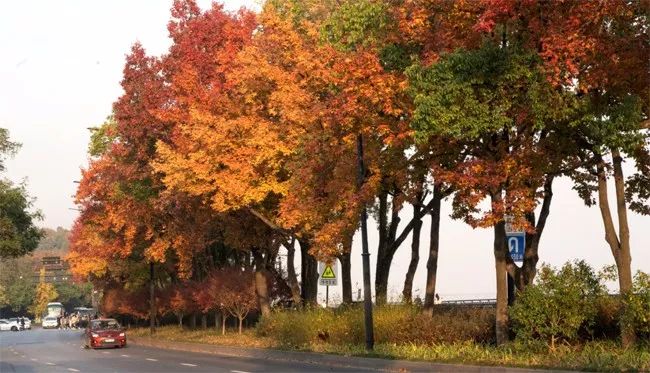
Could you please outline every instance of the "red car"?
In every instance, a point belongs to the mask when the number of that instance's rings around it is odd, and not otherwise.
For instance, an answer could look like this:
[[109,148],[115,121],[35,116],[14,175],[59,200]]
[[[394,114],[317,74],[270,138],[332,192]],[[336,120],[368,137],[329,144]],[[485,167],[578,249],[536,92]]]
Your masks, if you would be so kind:
[[85,331],[84,339],[85,347],[88,348],[95,348],[114,347],[121,348],[126,346],[126,334],[124,330],[115,319],[102,318],[100,319],[91,320]]

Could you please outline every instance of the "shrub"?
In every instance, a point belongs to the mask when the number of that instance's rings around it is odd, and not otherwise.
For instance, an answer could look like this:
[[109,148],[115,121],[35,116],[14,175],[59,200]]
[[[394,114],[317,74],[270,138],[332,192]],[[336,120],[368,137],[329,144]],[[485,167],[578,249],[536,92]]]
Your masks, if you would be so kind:
[[638,334],[647,338],[650,337],[650,275],[638,270],[634,278],[632,293],[628,294],[624,297],[624,301],[627,303],[628,309],[626,313],[621,316],[621,323],[627,323],[632,325]]
[[529,340],[537,338],[550,342],[551,348],[555,348],[555,341],[572,341],[576,340],[581,327],[588,331],[592,331],[596,319],[598,299],[605,295],[605,290],[598,277],[590,266],[583,261],[578,261],[574,263],[567,263],[559,270],[544,264],[540,269],[536,284],[528,287],[520,293],[516,303],[510,310],[513,326],[518,339],[523,340]]
[[[433,317],[422,314],[421,309],[415,306],[400,305],[374,308],[374,330],[376,342],[401,345],[416,343],[424,345],[432,345],[437,343],[469,341],[483,343],[493,340],[494,320],[494,311],[490,309],[458,308],[438,308]],[[261,321],[257,328],[259,335],[273,338],[287,346],[298,347],[307,347],[315,343],[346,344],[360,345],[364,343],[363,309],[359,307],[342,307],[338,309],[325,309],[317,308],[304,311],[278,311]]]

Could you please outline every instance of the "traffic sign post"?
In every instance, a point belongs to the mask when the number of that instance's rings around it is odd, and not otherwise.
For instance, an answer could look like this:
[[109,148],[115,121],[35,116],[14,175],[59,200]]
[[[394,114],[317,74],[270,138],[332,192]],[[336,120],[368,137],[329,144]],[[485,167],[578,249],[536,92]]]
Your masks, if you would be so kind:
[[507,232],[506,234],[507,246],[513,261],[518,262],[523,262],[525,247],[525,232]]
[[337,275],[338,271],[338,261],[334,260],[326,263],[322,262],[319,262],[318,270],[319,274],[319,284],[326,287],[326,307],[328,307],[329,299],[329,286],[338,286],[338,279]]
[[[505,222],[506,240],[506,244],[512,260],[516,263],[522,263],[524,258],[525,251],[526,235],[525,231],[515,231],[513,224],[514,218],[511,214],[504,217]],[[515,287],[514,280],[510,274],[507,274],[508,294],[508,305],[513,305],[515,298]]]

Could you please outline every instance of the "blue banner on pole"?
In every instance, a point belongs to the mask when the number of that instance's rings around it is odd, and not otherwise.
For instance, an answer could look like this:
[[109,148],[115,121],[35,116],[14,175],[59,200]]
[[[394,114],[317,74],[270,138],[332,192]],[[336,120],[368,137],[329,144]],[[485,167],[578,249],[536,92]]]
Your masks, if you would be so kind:
[[518,262],[523,262],[525,246],[525,232],[507,232],[506,234],[507,246],[513,261]]

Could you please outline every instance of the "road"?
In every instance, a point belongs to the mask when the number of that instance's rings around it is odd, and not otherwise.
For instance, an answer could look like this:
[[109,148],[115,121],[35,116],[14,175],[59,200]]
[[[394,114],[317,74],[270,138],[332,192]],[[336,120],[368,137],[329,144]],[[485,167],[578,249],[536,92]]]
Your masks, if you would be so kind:
[[122,349],[90,350],[82,349],[81,338],[82,332],[77,330],[44,330],[39,328],[27,332],[0,332],[0,372],[135,372],[218,372],[237,373],[270,372],[353,372],[359,369],[334,368],[306,363],[287,362],[231,357],[223,357],[206,354],[166,350],[132,345]]

